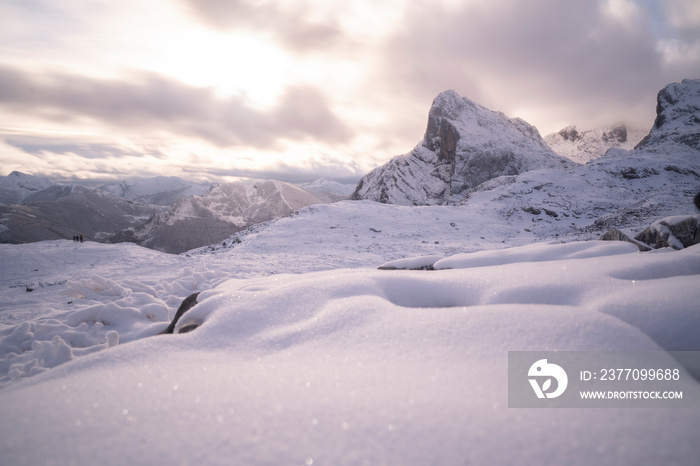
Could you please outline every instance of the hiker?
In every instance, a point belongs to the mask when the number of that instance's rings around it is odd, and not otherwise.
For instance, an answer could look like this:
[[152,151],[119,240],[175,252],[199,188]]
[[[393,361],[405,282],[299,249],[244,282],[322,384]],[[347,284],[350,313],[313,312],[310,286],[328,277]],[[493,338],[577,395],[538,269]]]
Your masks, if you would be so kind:
[[79,237],[80,239],[80,243],[83,243],[83,236],[81,233]]

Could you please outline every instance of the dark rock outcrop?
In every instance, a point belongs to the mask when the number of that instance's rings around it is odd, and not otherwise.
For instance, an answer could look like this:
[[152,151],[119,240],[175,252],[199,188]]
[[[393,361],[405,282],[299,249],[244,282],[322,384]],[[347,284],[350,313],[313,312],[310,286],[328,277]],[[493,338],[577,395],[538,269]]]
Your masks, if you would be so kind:
[[669,217],[657,221],[636,236],[635,239],[643,242],[656,249],[660,248],[669,247],[679,250],[700,243],[700,215],[691,216]]
[[[200,293],[198,292],[192,294],[185,298],[179,307],[172,321],[168,327],[159,334],[173,334],[175,329],[176,325],[183,315],[198,303],[197,298]],[[186,333],[195,329],[198,326],[195,324],[191,324],[182,327],[178,333]]]
[[628,242],[637,246],[639,250],[643,252],[650,251],[652,248],[642,242],[635,239],[631,238],[621,231],[617,229],[610,229],[598,239],[605,241],[623,241]]

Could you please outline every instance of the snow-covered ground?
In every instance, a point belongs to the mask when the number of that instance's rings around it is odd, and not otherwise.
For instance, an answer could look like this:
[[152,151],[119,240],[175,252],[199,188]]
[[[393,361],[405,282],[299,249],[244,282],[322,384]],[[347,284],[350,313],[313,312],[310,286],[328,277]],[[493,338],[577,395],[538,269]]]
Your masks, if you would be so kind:
[[[503,224],[481,225],[461,207],[400,207],[358,201],[308,207],[295,216],[260,225],[222,244],[174,256],[128,244],[73,243],[68,240],[0,246],[0,456],[3,464],[188,464],[292,465],[637,464],[695,464],[700,456],[698,410],[671,409],[508,409],[508,350],[700,350],[700,286],[700,247],[642,253],[626,242],[540,240],[517,226],[510,235]],[[183,298],[196,291],[202,292],[179,326],[195,323],[201,326],[187,334],[155,335],[166,327]],[[398,267],[432,265],[436,271],[378,270],[383,265]],[[700,385],[684,373],[686,396],[699,396]]]

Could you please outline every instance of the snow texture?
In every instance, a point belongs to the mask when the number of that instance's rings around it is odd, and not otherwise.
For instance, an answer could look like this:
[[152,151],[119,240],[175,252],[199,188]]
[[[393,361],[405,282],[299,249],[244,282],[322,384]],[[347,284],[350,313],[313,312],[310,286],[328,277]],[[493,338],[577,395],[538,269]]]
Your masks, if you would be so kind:
[[[378,242],[362,256],[353,237],[330,227],[303,241],[291,241],[280,224],[293,224],[295,219],[280,219],[235,248],[178,256],[163,254],[133,245],[75,244],[63,241],[1,246],[0,283],[7,294],[2,304],[0,426],[3,437],[3,462],[10,464],[110,464],[466,464],[552,464],[691,464],[698,455],[697,437],[700,421],[694,412],[669,409],[525,410],[507,409],[507,352],[511,350],[698,350],[700,247],[644,253],[624,242],[539,243],[467,254],[422,256],[443,246],[399,236]],[[392,233],[391,208],[424,216],[427,235],[440,207],[410,209],[390,205],[372,216],[372,203],[340,203],[368,213],[356,219],[366,247],[379,226]],[[187,334],[160,335],[184,297],[197,290],[203,293],[177,327],[196,324],[200,327]],[[438,271],[376,270],[396,252],[390,245],[403,249],[406,264],[434,263]],[[686,396],[699,394],[700,386],[687,375]],[[334,206],[313,206],[318,216],[332,215]]]

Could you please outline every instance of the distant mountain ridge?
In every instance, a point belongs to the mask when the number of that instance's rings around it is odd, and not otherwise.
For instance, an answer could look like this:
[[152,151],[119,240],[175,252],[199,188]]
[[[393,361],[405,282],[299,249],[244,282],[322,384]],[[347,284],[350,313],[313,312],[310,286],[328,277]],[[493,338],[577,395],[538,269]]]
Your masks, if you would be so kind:
[[150,204],[169,206],[173,204],[180,198],[204,194],[211,188],[211,184],[195,184],[178,177],[157,176],[152,178],[133,178],[120,182],[110,183],[100,186],[100,188],[121,197]]
[[64,185],[54,184],[43,190],[33,192],[24,197],[21,204],[4,205],[0,206],[0,242],[9,243],[22,243],[56,239],[68,239],[73,236],[82,234],[88,240],[104,240],[112,233],[141,223],[163,208],[162,207],[139,203],[121,198],[100,189],[77,185]]
[[557,132],[545,136],[544,140],[555,152],[575,162],[584,164],[603,156],[611,148],[630,150],[646,135],[648,131],[638,130],[629,130],[624,124],[607,128],[582,129],[572,125]]
[[349,198],[355,190],[356,184],[343,184],[326,177],[322,177],[312,182],[301,184],[299,187],[312,194],[319,199],[325,202],[335,202]]
[[561,169],[573,166],[572,162],[555,153],[541,137],[537,129],[519,118],[509,118],[502,113],[490,110],[452,91],[444,91],[435,98],[429,111],[427,127],[423,140],[408,154],[395,157],[384,165],[372,171],[360,180],[352,196],[354,200],[373,200],[378,202],[405,205],[440,205],[459,202],[469,191],[485,181],[502,176],[513,175],[540,168]]
[[7,176],[0,178],[0,205],[20,204],[27,196],[59,184],[48,179],[25,174],[17,171],[14,171]]
[[291,184],[273,180],[257,182],[250,186],[231,183],[224,183],[216,186],[201,196],[182,198],[169,209],[157,214],[141,226],[117,233],[112,238],[113,242],[128,241],[135,242],[144,246],[170,253],[179,253],[220,241],[241,230],[254,224],[281,217],[289,216],[305,206],[323,203],[311,194]]
[[252,185],[225,183],[218,185],[197,184],[175,177],[134,178],[97,187],[58,183],[48,179],[16,172],[0,178],[0,198],[6,205],[0,204],[0,242],[19,243],[66,238],[81,234],[88,240],[101,241],[132,241],[160,251],[177,253],[216,242],[252,224],[290,215],[308,205],[346,199],[353,188],[328,179],[320,179],[308,184],[309,191],[287,183],[271,180],[258,182]]

